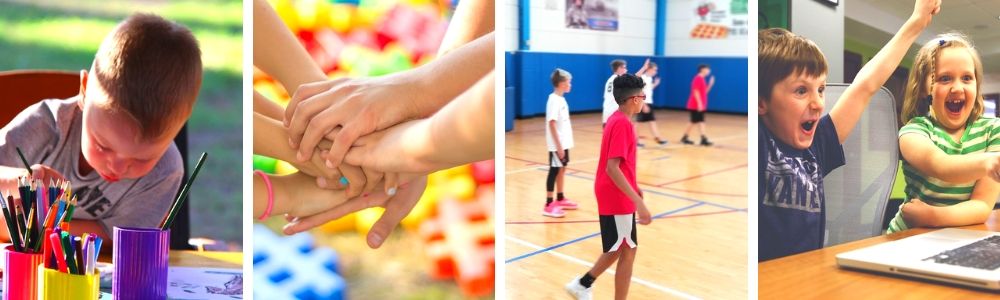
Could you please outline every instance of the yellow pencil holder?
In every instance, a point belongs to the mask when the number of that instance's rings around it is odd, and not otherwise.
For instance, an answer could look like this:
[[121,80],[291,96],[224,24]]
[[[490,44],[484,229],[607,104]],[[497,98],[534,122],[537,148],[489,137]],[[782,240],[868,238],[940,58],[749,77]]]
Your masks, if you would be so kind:
[[38,281],[38,295],[40,300],[60,300],[67,299],[96,300],[100,298],[99,281],[99,271],[91,275],[78,275],[60,272],[56,270],[46,268],[43,266],[39,266],[37,271]]

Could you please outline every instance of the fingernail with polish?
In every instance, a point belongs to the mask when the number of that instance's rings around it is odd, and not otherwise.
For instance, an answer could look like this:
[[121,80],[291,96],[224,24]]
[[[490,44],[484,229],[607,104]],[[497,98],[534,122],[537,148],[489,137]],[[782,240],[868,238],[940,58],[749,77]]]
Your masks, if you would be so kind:
[[395,187],[392,187],[388,189],[387,194],[390,196],[394,196],[396,194],[397,190]]

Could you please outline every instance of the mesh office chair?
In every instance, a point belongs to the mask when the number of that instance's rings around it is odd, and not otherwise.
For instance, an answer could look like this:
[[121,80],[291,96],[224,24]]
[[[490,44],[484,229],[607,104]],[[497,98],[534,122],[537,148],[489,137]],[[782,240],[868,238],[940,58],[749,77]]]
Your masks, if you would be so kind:
[[[0,122],[0,126],[7,125],[16,115],[29,106],[45,99],[62,99],[71,97],[79,93],[80,82],[79,73],[73,72],[37,70],[0,71]],[[184,202],[171,228],[171,249],[194,249],[188,243],[190,232],[189,201]],[[185,123],[174,141],[180,151],[185,167],[188,161],[187,144],[187,132]],[[188,175],[186,167],[182,180],[186,180]]]
[[[835,170],[824,178],[825,196],[826,235],[823,246],[830,246],[883,234],[881,227],[885,218],[884,213],[896,174],[899,158],[897,134],[897,114],[893,95],[884,87],[873,95],[870,103],[844,145],[846,164]],[[829,112],[848,86],[847,84],[828,84],[825,93],[825,114]]]

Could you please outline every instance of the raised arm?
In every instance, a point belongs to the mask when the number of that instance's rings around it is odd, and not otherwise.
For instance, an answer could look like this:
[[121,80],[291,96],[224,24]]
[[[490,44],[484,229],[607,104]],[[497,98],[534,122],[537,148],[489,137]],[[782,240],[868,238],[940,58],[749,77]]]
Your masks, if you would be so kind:
[[914,11],[910,17],[893,37],[858,73],[853,83],[846,89],[830,112],[830,116],[838,132],[839,141],[843,143],[850,134],[861,115],[868,105],[872,97],[888,79],[897,67],[909,48],[923,30],[930,23],[932,16],[939,11],[941,0],[916,0]]
[[271,6],[264,0],[254,0],[253,15],[254,20],[253,41],[253,64],[276,79],[283,85],[289,95],[293,95],[300,85],[327,79],[323,73],[281,20]]

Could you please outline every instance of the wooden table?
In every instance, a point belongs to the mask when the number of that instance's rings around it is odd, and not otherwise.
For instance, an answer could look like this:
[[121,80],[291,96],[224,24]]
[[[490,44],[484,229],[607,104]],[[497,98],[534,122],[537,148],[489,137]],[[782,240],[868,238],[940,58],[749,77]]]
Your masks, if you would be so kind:
[[[888,299],[897,298],[902,295],[930,299],[972,299],[997,298],[1000,294],[949,285],[843,269],[837,267],[835,255],[843,252],[932,231],[934,229],[918,228],[843,244],[760,263],[758,267],[758,295],[760,299]],[[963,229],[1000,231],[1000,210],[994,210],[985,224],[959,227]]]

